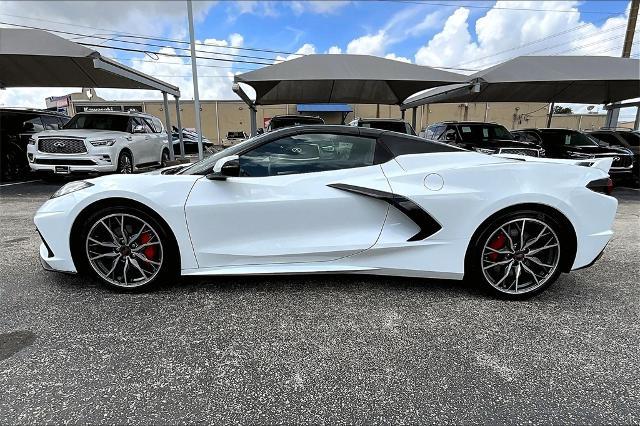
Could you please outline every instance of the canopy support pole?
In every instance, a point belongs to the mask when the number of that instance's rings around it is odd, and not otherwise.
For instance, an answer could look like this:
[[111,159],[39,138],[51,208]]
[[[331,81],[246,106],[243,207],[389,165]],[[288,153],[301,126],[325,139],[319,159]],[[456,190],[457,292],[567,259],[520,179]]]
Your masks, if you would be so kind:
[[171,161],[174,161],[175,159],[173,148],[172,132],[172,128],[170,119],[168,99],[166,92],[162,92],[163,96],[163,105],[164,109],[166,126],[167,136],[169,148],[169,156]]
[[412,126],[414,129],[415,131],[417,120],[417,107],[413,107],[412,112]]
[[607,114],[605,124],[606,127],[617,127],[618,123],[620,108],[619,104],[612,104],[610,109],[609,107],[607,110]]
[[184,145],[182,128],[181,121],[181,114],[180,110],[179,97],[175,97],[176,107],[177,123],[179,142],[180,151],[180,155],[181,159],[185,159],[185,150]]
[[404,121],[405,117],[405,111],[403,108],[401,111],[401,117]]
[[545,127],[549,128],[551,127],[551,123],[553,115],[554,108],[555,106],[555,102],[551,102],[548,115],[547,126]]
[[255,104],[243,90],[237,82],[232,85],[232,90],[248,105],[249,109],[250,117],[251,135],[253,138],[257,133],[257,126],[256,117],[257,109]]
[[200,116],[199,88],[198,84],[195,42],[193,17],[192,4],[192,0],[187,0],[188,23],[190,40],[191,62],[192,68],[193,90],[194,99],[195,119],[196,130],[198,137],[198,156],[199,160],[203,160],[203,149],[202,132]]
[[634,130],[639,130],[640,128],[640,105],[639,107],[638,105],[637,110],[634,123]]

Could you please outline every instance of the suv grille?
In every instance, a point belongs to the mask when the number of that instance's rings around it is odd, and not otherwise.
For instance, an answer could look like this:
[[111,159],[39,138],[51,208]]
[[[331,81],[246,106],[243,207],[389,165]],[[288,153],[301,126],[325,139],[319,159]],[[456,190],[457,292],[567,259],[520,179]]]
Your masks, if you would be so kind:
[[599,154],[595,156],[599,158],[606,157],[613,157],[614,159],[611,167],[631,167],[633,163],[633,157],[629,155],[621,154]]
[[40,152],[51,153],[72,154],[81,153],[86,153],[87,150],[83,140],[79,139],[57,138],[50,138],[48,139],[40,139],[38,142],[38,149]]
[[539,157],[540,155],[540,151],[535,149],[521,148],[501,148],[499,152],[501,154],[510,154],[530,156],[535,157]]

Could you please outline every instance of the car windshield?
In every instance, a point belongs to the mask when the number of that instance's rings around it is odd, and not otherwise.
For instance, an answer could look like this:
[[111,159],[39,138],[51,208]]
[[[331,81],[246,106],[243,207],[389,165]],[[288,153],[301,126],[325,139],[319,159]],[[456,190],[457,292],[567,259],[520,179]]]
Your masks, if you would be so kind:
[[372,128],[397,132],[402,133],[407,133],[407,127],[405,122],[401,121],[391,121],[382,120],[378,121],[365,121],[361,122],[361,127]]
[[640,146],[640,134],[634,133],[636,132],[620,132],[619,135],[631,146],[637,147]]
[[324,124],[324,121],[320,118],[308,117],[304,117],[274,117],[270,122],[270,126],[271,130],[275,130],[280,128],[296,126],[301,125],[305,125]]
[[222,158],[229,156],[238,154],[267,136],[266,133],[245,140],[239,143],[229,147],[212,155],[181,170],[178,174],[194,175],[201,174],[205,174],[210,172],[217,161]]
[[81,129],[104,130],[125,132],[128,130],[129,116],[125,115],[95,114],[77,114],[64,127],[64,129]]
[[568,130],[541,130],[542,135],[545,143],[552,145],[577,146],[599,146],[599,143],[592,137],[580,132]]
[[461,137],[464,142],[475,142],[499,140],[514,140],[513,136],[504,126],[498,125],[487,125],[477,124],[469,125],[461,124],[459,127]]

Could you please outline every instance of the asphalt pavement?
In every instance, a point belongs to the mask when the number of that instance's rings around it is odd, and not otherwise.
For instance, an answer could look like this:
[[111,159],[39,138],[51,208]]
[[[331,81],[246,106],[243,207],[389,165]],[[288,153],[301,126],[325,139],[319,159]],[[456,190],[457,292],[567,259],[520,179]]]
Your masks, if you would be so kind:
[[628,189],[617,190],[620,205],[615,225],[616,235],[595,267],[564,275],[544,293],[528,301],[512,302],[496,300],[461,282],[384,277],[326,275],[274,277],[224,277],[182,280],[147,294],[119,294],[82,277],[43,272],[38,261],[39,240],[31,218],[39,206],[58,186],[32,182],[0,187],[0,424],[27,423],[408,423],[640,423],[640,191]]

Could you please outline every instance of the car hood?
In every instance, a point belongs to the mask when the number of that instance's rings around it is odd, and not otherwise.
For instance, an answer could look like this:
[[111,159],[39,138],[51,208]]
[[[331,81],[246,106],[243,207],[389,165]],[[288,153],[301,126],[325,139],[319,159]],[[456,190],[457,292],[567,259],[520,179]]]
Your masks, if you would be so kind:
[[106,130],[82,129],[64,129],[60,130],[49,130],[37,133],[37,137],[65,137],[80,138],[93,139],[114,138],[131,136],[131,134],[127,132],[123,132]]

